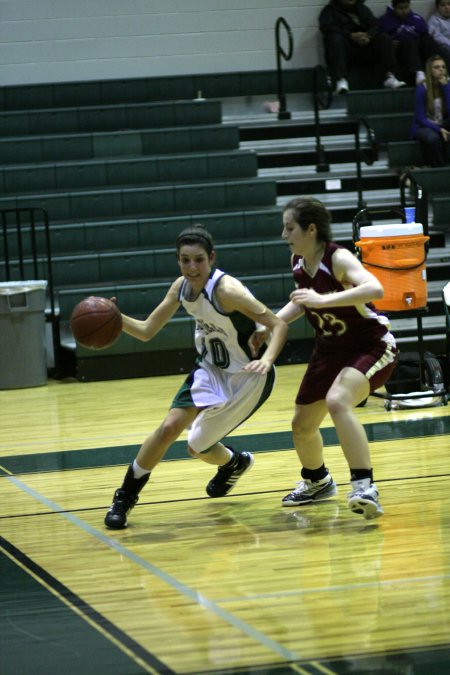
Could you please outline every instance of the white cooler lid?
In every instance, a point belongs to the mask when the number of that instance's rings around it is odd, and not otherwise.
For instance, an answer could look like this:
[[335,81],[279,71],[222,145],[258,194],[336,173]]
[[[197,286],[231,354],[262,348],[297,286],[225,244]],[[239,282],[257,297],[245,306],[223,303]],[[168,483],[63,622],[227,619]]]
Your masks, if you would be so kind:
[[366,226],[360,228],[360,238],[391,237],[423,234],[423,226],[419,223],[399,223],[397,224],[390,224]]

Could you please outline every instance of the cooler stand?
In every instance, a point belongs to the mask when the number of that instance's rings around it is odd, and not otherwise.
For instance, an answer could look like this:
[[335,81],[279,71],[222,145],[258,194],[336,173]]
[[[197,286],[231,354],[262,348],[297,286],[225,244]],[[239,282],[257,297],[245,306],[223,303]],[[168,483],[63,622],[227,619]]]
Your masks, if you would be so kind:
[[450,395],[450,282],[447,282],[442,290],[442,298],[444,306],[445,316],[445,326],[446,338],[445,336],[446,347],[444,361],[444,377],[446,385],[446,393]]
[[[445,389],[441,392],[431,392],[426,382],[425,373],[425,351],[422,318],[428,313],[428,306],[420,308],[414,308],[401,311],[393,311],[379,310],[389,318],[416,318],[417,322],[417,330],[420,385],[425,391],[402,394],[391,394],[387,392],[383,393],[375,391],[371,395],[385,400],[385,410],[391,410],[393,401],[442,397],[442,403],[445,405],[447,401]],[[389,208],[373,209],[365,208],[357,212],[352,222],[353,238],[354,245],[360,238],[360,229],[362,222],[366,225],[371,225],[373,216],[385,218],[394,217],[399,218],[403,224],[406,222],[405,211],[401,208]],[[360,260],[362,256],[361,250],[355,246],[356,254]],[[403,380],[399,382],[405,384],[409,382],[418,382],[415,380]]]

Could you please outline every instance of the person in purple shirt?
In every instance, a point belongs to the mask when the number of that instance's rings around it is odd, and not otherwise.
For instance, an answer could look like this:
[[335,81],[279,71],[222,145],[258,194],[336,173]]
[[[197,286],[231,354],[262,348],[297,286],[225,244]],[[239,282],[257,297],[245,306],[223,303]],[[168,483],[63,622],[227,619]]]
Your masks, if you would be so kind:
[[438,46],[429,33],[427,21],[417,13],[412,12],[409,0],[392,0],[392,7],[387,7],[386,11],[379,19],[380,30],[392,38],[398,63],[405,72],[405,76],[408,83],[417,85],[425,80],[424,65],[429,57],[439,52]]
[[450,84],[446,64],[441,56],[436,55],[427,60],[426,67],[426,77],[425,82],[418,85],[415,92],[415,108],[411,134],[412,138],[420,141],[425,163],[432,167],[444,166],[448,162],[450,135]]

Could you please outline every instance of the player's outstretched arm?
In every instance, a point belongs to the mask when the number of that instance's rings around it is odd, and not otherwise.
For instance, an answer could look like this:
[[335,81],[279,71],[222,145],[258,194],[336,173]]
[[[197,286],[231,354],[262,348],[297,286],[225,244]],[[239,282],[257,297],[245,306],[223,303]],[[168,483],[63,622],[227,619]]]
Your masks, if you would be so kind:
[[[262,324],[258,323],[255,331],[249,339],[249,344],[252,351],[252,355],[256,358],[262,346],[270,340],[271,332],[269,328]],[[288,324],[297,319],[304,314],[304,310],[302,306],[292,302],[288,302],[283,308],[276,312],[276,316],[283,321]]]

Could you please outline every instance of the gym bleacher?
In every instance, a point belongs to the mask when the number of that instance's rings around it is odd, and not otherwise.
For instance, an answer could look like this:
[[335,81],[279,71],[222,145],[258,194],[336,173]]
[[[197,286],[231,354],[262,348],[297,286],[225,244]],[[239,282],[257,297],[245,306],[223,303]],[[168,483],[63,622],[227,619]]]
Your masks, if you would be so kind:
[[[2,160],[0,168],[0,209],[35,208],[46,210],[50,223],[53,282],[59,327],[60,376],[74,375],[83,381],[182,372],[190,369],[193,356],[192,320],[181,312],[152,341],[143,344],[123,334],[111,348],[98,352],[79,347],[71,336],[68,323],[74,305],[88,295],[115,296],[123,312],[143,318],[157,304],[178,272],[174,249],[176,235],[187,225],[200,221],[209,228],[217,243],[218,265],[238,277],[273,309],[284,304],[292,287],[288,249],[280,239],[282,206],[292,195],[313,194],[324,201],[332,213],[335,240],[353,250],[351,222],[362,196],[366,205],[399,205],[399,174],[419,159],[417,144],[406,139],[412,106],[412,90],[352,90],[345,99],[335,99],[329,109],[321,112],[324,134],[322,138],[330,170],[317,173],[311,132],[314,114],[311,100],[312,70],[290,71],[285,83],[291,119],[281,120],[264,110],[264,103],[276,89],[276,72],[244,73],[191,77],[138,79],[8,87],[0,88],[0,144]],[[448,256],[444,245],[449,227],[446,190],[450,170],[413,169],[414,179],[430,192],[429,315],[424,320],[424,331],[438,351],[444,336],[444,321],[439,292],[448,278]],[[366,118],[380,145],[379,158],[363,167],[361,181],[356,176],[354,139],[349,131],[349,120]],[[293,323],[281,362],[307,361],[312,342],[312,331],[303,319]],[[394,330],[403,344],[415,343],[414,321],[394,321]],[[17,245],[13,237],[9,243],[13,280],[21,277]],[[25,278],[33,278],[30,242],[24,239]],[[44,234],[38,229],[39,266],[45,276]],[[1,279],[6,279],[5,263],[0,266]],[[326,122],[333,125],[333,133],[326,134]]]

